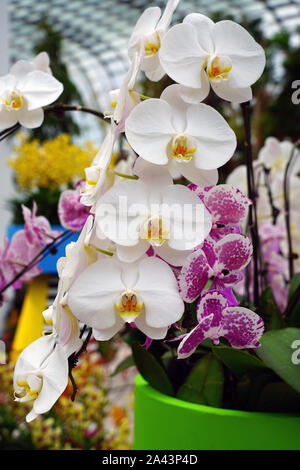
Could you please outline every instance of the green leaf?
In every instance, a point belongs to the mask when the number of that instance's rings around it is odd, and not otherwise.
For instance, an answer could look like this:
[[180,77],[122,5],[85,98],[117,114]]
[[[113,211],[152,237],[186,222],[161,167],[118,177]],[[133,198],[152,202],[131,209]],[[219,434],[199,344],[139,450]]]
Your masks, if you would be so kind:
[[267,370],[268,366],[259,359],[253,355],[246,351],[239,349],[235,349],[231,347],[223,346],[213,347],[214,354],[232,371],[232,373],[238,377],[248,372],[256,371],[259,372],[263,370]]
[[[287,322],[288,326],[300,328],[300,298],[289,315]],[[296,273],[293,277],[291,281],[288,296],[288,303],[289,303],[294,293],[298,287],[300,283],[300,273]]]
[[178,391],[176,397],[183,400],[196,403],[218,407],[220,407],[222,403],[224,376],[222,364],[218,360],[211,352],[203,358],[199,360],[187,378],[185,382]]
[[126,369],[135,365],[135,363],[132,355],[130,355],[122,361],[118,365],[114,371],[110,376],[111,377],[115,376]]
[[277,306],[270,286],[268,286],[263,292],[260,301],[260,309],[259,313],[263,320],[264,321],[266,330],[270,330],[279,329],[283,327],[283,318],[281,313]]
[[258,355],[274,372],[299,393],[300,393],[300,364],[293,364],[293,357],[296,353],[296,350],[292,346],[297,339],[300,345],[300,329],[296,328],[285,328],[283,329],[270,331],[264,334],[261,339],[261,347],[255,350]]
[[167,395],[174,395],[173,387],[170,381],[164,368],[152,354],[144,348],[137,342],[133,342],[131,345],[133,357],[136,366],[141,374],[148,383],[154,388]]

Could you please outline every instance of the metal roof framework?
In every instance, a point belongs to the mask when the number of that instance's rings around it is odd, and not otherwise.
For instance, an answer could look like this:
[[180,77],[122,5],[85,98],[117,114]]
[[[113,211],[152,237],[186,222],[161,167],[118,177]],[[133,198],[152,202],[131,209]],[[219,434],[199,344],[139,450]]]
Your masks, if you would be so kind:
[[[107,95],[109,90],[119,87],[128,67],[127,50],[127,42],[134,26],[142,11],[149,6],[158,6],[164,8],[166,0],[23,0],[8,0],[9,16],[9,33],[10,55],[12,63],[21,58],[31,58],[33,46],[39,39],[41,34],[37,27],[37,23],[44,18],[62,35],[64,44],[63,57],[83,98],[84,102],[88,105],[104,109],[108,106]],[[293,31],[300,26],[300,0],[217,0],[182,0],[179,5],[174,15],[174,21],[178,21],[191,12],[200,12],[208,15],[218,12],[228,12],[238,20],[242,16],[250,19],[261,18],[266,35],[271,35],[283,26]]]

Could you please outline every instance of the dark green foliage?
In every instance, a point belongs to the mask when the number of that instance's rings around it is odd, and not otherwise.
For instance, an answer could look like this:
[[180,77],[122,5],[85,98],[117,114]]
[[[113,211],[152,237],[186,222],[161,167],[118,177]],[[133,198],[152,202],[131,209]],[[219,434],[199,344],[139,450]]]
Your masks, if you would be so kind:
[[[50,58],[50,65],[54,77],[64,85],[64,91],[58,99],[58,101],[67,104],[82,104],[80,95],[76,87],[69,76],[66,66],[62,60],[62,37],[51,25],[44,20],[39,24],[39,28],[42,32],[44,36],[34,48],[34,53],[37,54],[44,51],[47,52]],[[51,113],[46,116],[42,127],[32,130],[32,138],[36,138],[42,141],[53,138],[61,133],[67,133],[72,136],[80,134],[80,128],[74,120],[71,113],[64,113],[63,118],[58,117]]]

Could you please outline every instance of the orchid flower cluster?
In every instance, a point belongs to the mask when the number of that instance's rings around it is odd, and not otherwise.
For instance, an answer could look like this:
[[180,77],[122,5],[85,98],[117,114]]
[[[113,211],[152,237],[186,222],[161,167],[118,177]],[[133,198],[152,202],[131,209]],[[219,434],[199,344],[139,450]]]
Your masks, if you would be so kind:
[[[241,103],[251,99],[251,85],[261,76],[265,63],[265,53],[244,28],[231,21],[214,22],[198,12],[187,16],[182,23],[170,28],[171,18],[180,0],[169,0],[163,13],[158,7],[150,7],[142,14],[133,30],[128,46],[130,66],[121,88],[111,92],[112,109],[104,114],[108,129],[99,151],[90,167],[86,169],[86,182],[77,190],[62,197],[59,209],[78,230],[84,224],[77,242],[70,243],[66,249],[66,256],[58,261],[59,284],[55,302],[43,313],[47,322],[52,324],[52,333],[43,336],[23,350],[16,364],[14,378],[15,396],[18,401],[34,400],[27,421],[49,410],[65,389],[72,361],[85,344],[80,326],[88,327],[96,340],[105,341],[110,339],[125,326],[138,329],[146,335],[146,344],[172,336],[179,340],[178,359],[190,356],[200,343],[208,337],[217,345],[220,337],[226,338],[233,348],[257,348],[264,328],[262,319],[255,312],[239,306],[231,288],[242,279],[244,269],[251,259],[252,245],[249,239],[240,232],[239,223],[246,218],[251,201],[240,191],[229,185],[217,185],[219,168],[231,158],[236,148],[236,137],[224,118],[213,108],[200,102],[207,96],[210,86],[218,96],[233,103]],[[7,127],[17,120],[25,126],[24,116],[33,111],[38,112],[41,125],[42,107],[50,102],[42,99],[40,91],[46,90],[51,100],[57,98],[58,87],[52,76],[44,72],[28,71],[28,76],[14,82],[2,78],[1,99],[1,121]],[[136,157],[132,171],[122,175],[124,180],[108,185],[107,176],[115,142],[122,132]],[[144,71],[149,80],[158,81],[167,73],[176,83],[164,90],[160,98],[144,98],[134,90],[139,71]],[[188,313],[187,305],[197,301],[197,325],[179,337],[174,337],[178,329],[183,329],[181,321]],[[191,185],[175,184],[172,175],[184,177]],[[34,91],[29,85],[30,78],[36,79]],[[88,218],[83,206],[89,210]]]
[[[290,225],[293,251],[293,262],[296,273],[300,270],[299,260],[300,250],[298,229],[299,223],[299,197],[300,179],[298,175],[300,170],[299,158],[299,152],[293,143],[287,140],[281,142],[273,137],[269,137],[259,152],[254,164],[257,193],[257,213],[258,217],[262,264],[261,269],[265,269],[267,277],[266,281],[271,286],[274,297],[279,308],[283,313],[286,308],[288,297],[287,281],[289,277],[289,272],[287,234],[285,219],[286,208],[284,191],[286,178],[289,183],[289,213],[291,221]],[[244,192],[247,185],[246,166],[240,165],[234,169],[227,179],[227,183]],[[240,283],[236,290],[241,294],[245,294],[244,284]],[[286,174],[286,169],[292,156],[294,161],[291,167],[291,171]]]

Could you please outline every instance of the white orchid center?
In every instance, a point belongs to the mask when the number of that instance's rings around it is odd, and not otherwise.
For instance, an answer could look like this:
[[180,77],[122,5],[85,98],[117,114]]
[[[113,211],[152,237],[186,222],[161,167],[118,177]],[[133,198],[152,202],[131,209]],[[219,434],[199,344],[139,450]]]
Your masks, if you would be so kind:
[[189,136],[182,134],[174,136],[169,144],[168,152],[169,156],[173,158],[179,162],[187,162],[192,159],[197,149],[197,147],[195,139]]
[[149,35],[145,38],[144,43],[145,56],[147,57],[155,55],[159,50],[161,45],[160,37],[158,32],[154,31],[153,33]]
[[161,215],[150,215],[145,221],[142,225],[140,231],[140,238],[141,238],[149,242],[152,246],[159,247],[163,245],[165,241],[169,238],[170,233],[169,226],[166,222]]
[[1,98],[1,101],[6,109],[9,110],[18,110],[22,108],[23,104],[23,99],[19,92],[15,90],[6,90],[3,94]]
[[130,323],[134,321],[142,312],[144,308],[144,304],[142,300],[138,298],[137,294],[131,290],[127,290],[121,294],[118,300],[115,305],[116,309],[116,313],[121,316],[124,321]]
[[228,77],[230,72],[232,68],[232,62],[230,58],[226,56],[222,56],[212,55],[208,58],[207,65],[207,74],[209,79],[213,81],[219,81],[228,80]]
[[27,374],[16,382],[18,387],[22,388],[21,392],[15,392],[15,400],[17,401],[24,402],[36,399],[42,387],[43,381],[41,374],[37,371],[34,371]]
[[271,169],[275,170],[273,171],[283,172],[285,168],[286,162],[286,161],[283,157],[279,156],[272,162],[271,167]]

